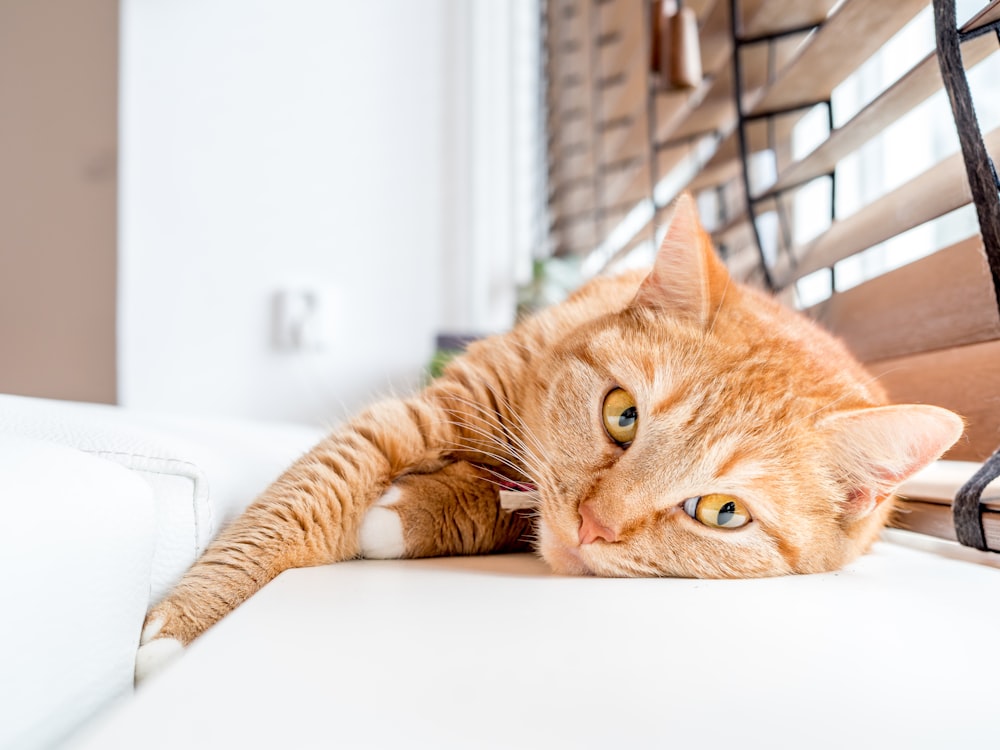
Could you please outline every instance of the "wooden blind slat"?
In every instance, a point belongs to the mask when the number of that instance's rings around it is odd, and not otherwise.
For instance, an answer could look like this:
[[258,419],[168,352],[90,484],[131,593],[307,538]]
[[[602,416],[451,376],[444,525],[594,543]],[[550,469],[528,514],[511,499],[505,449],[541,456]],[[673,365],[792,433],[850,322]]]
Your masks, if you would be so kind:
[[[733,44],[729,23],[729,3],[717,1],[711,8],[700,31],[700,42],[705,80],[693,91],[661,94],[656,97],[656,117],[655,140],[660,142],[721,129],[720,117],[726,112],[732,112],[731,60],[733,52]],[[794,8],[798,0],[744,0],[740,5],[745,18],[755,19],[765,6],[778,13]],[[634,126],[609,145],[609,151],[615,154],[628,153],[631,145],[642,141]],[[767,49],[762,47],[754,53],[758,62],[751,67],[760,84],[767,78]],[[779,58],[791,58],[794,40],[780,40],[776,48]],[[705,102],[719,105],[714,114],[707,114],[695,122],[687,123],[692,117],[696,117]]]
[[984,461],[1000,444],[1000,340],[985,342],[877,361],[869,364],[868,369],[886,388],[892,400],[898,403],[929,403],[949,408],[968,420],[967,434],[945,457],[954,460]]
[[692,8],[700,21],[705,18],[711,9],[717,4],[726,0],[688,0],[685,5]]
[[963,26],[962,30],[966,32],[973,31],[982,27],[1000,20],[1000,0],[992,0],[989,4],[978,13]]
[[602,119],[611,119],[640,112],[645,108],[648,94],[649,81],[647,41],[645,37],[648,21],[646,3],[634,0],[618,0],[598,7],[600,34],[614,34],[615,42],[603,50],[598,50],[599,85],[604,85],[599,94],[599,110]]
[[837,4],[838,0],[799,0],[789,5],[778,3],[765,3],[754,17],[744,22],[742,32],[745,36],[750,37],[819,23],[825,19],[832,8]]
[[[636,164],[609,174],[606,178],[603,188],[605,205],[616,206],[630,202],[634,204],[649,196],[652,185],[648,160],[640,159]],[[672,148],[660,150],[655,156],[657,176],[661,178],[692,154],[695,146],[694,142],[680,144]]]
[[628,69],[637,61],[641,64],[646,64],[642,54],[644,44],[643,35],[646,29],[647,20],[646,16],[647,8],[646,3],[633,0],[615,0],[599,7],[600,34],[611,39],[599,52],[599,62],[602,73],[609,74]]
[[556,254],[573,254],[588,252],[597,242],[597,228],[594,221],[570,220],[585,211],[593,211],[599,205],[596,189],[596,145],[592,118],[594,110],[592,56],[594,52],[590,42],[592,3],[560,2],[553,0],[548,6],[548,71],[549,85],[547,93],[549,149],[554,158],[550,159],[548,167],[550,225],[556,228],[550,235]]
[[687,186],[691,191],[696,192],[726,183],[740,175],[742,168],[737,140],[731,132],[720,142],[718,148],[706,165]]
[[[845,0],[820,30],[810,35],[781,40],[779,66],[782,71],[772,85],[764,89],[770,70],[767,45],[751,45],[744,50],[745,86],[757,102],[746,105],[754,112],[765,111],[761,103],[778,94],[773,93],[782,87],[794,86],[802,66],[818,65],[826,71],[821,85],[832,87],[843,80],[864,58],[865,45],[852,45],[849,53],[836,43],[824,42],[827,37],[853,30],[851,25],[857,25],[858,9],[845,13],[845,6],[864,4],[862,0]],[[719,30],[718,54],[708,63],[717,67],[717,73],[706,78],[702,85],[692,93],[658,102],[655,136],[658,141],[710,131],[729,132],[734,127],[736,115],[732,97],[732,71],[727,62],[732,53],[732,41],[725,30]],[[908,9],[923,4],[925,0],[903,0],[892,12],[880,11],[868,24],[877,38],[868,43],[875,48],[913,16]],[[739,249],[753,236],[746,226],[746,217],[737,217],[716,238],[718,242]],[[636,118],[634,123],[612,147],[615,157],[620,158],[640,146],[641,118]],[[773,3],[753,8],[745,7],[743,11],[750,18],[760,17],[764,7],[781,18],[777,6],[785,3]],[[788,135],[795,121],[782,117],[782,161],[786,160]],[[713,11],[706,23],[720,24],[726,14]],[[732,173],[734,168],[719,159],[716,164],[722,166],[722,173]],[[754,138],[761,149],[768,144],[766,138]],[[615,197],[630,194],[627,190],[615,191]],[[817,8],[826,7],[821,4],[812,7],[811,13],[818,13]],[[766,133],[762,122],[756,132]],[[832,55],[839,55],[837,60],[826,59]]]
[[[828,231],[803,248],[796,249],[794,253],[800,260],[791,278],[797,279],[814,271],[831,266],[838,261],[969,203],[972,199],[960,154],[954,154],[905,184],[864,207],[848,218],[835,222]],[[1000,156],[1000,127],[985,136],[987,150],[995,160]]]
[[[801,161],[792,164],[781,172],[776,183],[758,197],[763,198],[772,197],[788,188],[832,171],[838,161],[861,146],[892,122],[941,88],[940,72],[935,54],[931,53],[899,80],[843,126],[832,133],[829,139]],[[693,189],[706,189],[738,175],[741,168],[735,136],[731,136],[722,143],[716,156],[692,184]],[[998,49],[996,39],[990,35],[971,40],[964,49],[967,66],[976,65]],[[734,216],[718,234],[718,241],[729,239],[731,244],[734,235],[752,238],[743,225],[748,220],[744,212]],[[757,150],[764,137],[760,132],[761,126],[747,128],[751,150]]]
[[976,235],[924,258],[866,282],[845,292],[836,294],[808,311],[811,316],[841,338],[862,361],[871,361],[1000,338],[1000,318],[981,236]]
[[754,105],[751,111],[758,113],[782,110],[829,98],[834,88],[847,78],[863,62],[926,6],[926,0],[898,0],[874,3],[867,0],[844,0],[834,11],[824,24],[802,48],[800,54],[779,74],[778,78]]
[[[830,172],[842,158],[855,151],[895,121],[942,88],[942,83],[936,53],[932,52],[844,125],[834,130],[824,142],[807,156],[791,165],[780,173],[776,182],[766,193],[772,193],[784,190]],[[968,42],[963,48],[963,56],[968,67],[973,67],[998,49],[996,38],[992,36],[983,36]]]
[[570,222],[551,231],[550,236],[557,246],[566,248],[568,252],[586,252],[595,247],[600,242],[599,238],[596,223],[592,217],[590,220]]
[[[654,101],[655,113],[654,141],[661,142],[668,140],[691,112],[702,102],[713,85],[714,78],[727,70],[733,47],[729,26],[729,2],[716,2],[711,9],[700,31],[700,42],[703,70],[706,77],[700,86],[691,91],[675,91],[657,94]],[[606,134],[602,143],[603,152],[610,161],[648,149],[650,140],[646,115],[646,103],[642,102],[624,128],[615,128]],[[762,0],[749,0],[748,4],[758,7]]]
[[[791,136],[795,126],[801,119],[801,112],[780,116],[775,116],[771,122],[767,120],[750,120],[744,125],[748,152],[753,154],[774,148],[773,157],[776,163],[776,171],[787,169],[790,157]],[[688,186],[689,190],[697,191],[712,188],[725,183],[741,174],[742,168],[742,159],[739,149],[737,133],[733,130],[727,133],[716,152],[699,175]]]

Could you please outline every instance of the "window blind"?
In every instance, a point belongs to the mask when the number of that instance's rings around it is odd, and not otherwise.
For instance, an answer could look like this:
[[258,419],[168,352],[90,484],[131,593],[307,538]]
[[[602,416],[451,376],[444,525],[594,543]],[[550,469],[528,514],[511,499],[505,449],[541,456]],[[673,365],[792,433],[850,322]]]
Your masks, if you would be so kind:
[[[851,159],[872,170],[872,140],[906,122],[944,87],[938,47],[920,55],[845,118],[834,111],[837,92],[861,76],[873,59],[930,14],[928,0],[873,3],[861,0],[691,0],[683,4],[645,0],[548,0],[544,10],[546,23],[549,228],[554,254],[587,257],[592,268],[605,268],[631,255],[650,251],[678,193],[692,190],[720,253],[735,277],[769,287],[843,338],[897,401],[940,404],[965,416],[968,432],[945,458],[952,461],[984,462],[1000,444],[1000,272],[988,257],[1000,258],[1000,248],[987,247],[972,214],[960,212],[974,200],[962,151],[943,156],[849,212],[837,207]],[[697,17],[702,79],[692,87],[673,86],[653,64],[663,18],[682,6]],[[869,279],[848,289],[836,276],[849,261],[862,268],[871,249],[924,229],[942,238],[961,213],[965,235],[938,244],[934,252],[883,273],[885,262],[865,272]],[[963,71],[997,59],[1000,0],[978,1],[959,8]],[[933,492],[917,489],[901,502],[898,525],[954,539],[949,497],[939,483]],[[987,544],[1000,551],[1000,496],[985,494],[981,509]],[[994,162],[1000,153],[1000,118],[982,133],[982,144]],[[820,275],[829,291],[808,303],[800,292]],[[826,206],[825,222],[815,225],[816,202]],[[805,147],[799,142],[804,132],[813,141]],[[885,51],[882,64],[896,61]]]

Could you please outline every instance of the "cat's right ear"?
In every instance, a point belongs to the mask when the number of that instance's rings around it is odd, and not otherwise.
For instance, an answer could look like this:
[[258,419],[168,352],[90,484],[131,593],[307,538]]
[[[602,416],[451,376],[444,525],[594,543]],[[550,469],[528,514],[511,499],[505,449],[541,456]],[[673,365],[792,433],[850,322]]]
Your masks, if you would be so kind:
[[710,237],[700,224],[696,203],[690,194],[685,192],[676,200],[673,215],[651,271],[642,283],[632,305],[651,308],[689,319],[706,327],[723,300],[730,280],[727,270],[714,251]]
[[846,519],[857,519],[867,515],[905,480],[938,458],[960,438],[964,429],[963,420],[956,414],[937,406],[905,404],[837,412],[821,420],[817,425],[828,437],[828,452],[845,486],[846,496],[844,515]]

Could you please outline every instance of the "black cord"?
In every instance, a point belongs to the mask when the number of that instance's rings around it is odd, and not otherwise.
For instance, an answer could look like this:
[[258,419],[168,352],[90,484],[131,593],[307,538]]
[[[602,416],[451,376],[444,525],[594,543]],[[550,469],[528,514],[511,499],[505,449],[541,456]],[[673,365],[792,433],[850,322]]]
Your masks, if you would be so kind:
[[982,519],[981,502],[982,493],[991,482],[1000,476],[1000,448],[998,448],[956,494],[953,504],[952,513],[957,539],[961,544],[983,550],[989,550],[985,537]]

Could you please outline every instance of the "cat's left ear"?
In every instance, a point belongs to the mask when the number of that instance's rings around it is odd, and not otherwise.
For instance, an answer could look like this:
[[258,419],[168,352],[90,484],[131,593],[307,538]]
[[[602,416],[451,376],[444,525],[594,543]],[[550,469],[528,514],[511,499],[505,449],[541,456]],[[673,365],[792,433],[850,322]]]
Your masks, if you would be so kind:
[[633,302],[634,306],[648,307],[690,319],[698,324],[706,326],[721,304],[730,280],[727,270],[714,251],[710,237],[700,224],[696,203],[689,193],[684,193],[676,200],[673,215],[651,271],[642,284]]
[[817,427],[828,434],[832,461],[841,475],[847,491],[844,519],[853,520],[867,516],[905,480],[938,458],[959,439],[965,427],[959,416],[943,408],[926,405],[896,405],[838,412],[822,420]]

